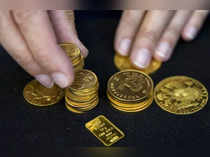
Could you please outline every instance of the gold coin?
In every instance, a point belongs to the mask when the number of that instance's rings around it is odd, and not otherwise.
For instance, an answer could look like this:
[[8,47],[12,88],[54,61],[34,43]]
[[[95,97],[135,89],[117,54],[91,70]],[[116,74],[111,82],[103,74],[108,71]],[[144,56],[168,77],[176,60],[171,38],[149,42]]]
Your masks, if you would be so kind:
[[81,54],[80,50],[75,44],[71,43],[61,43],[59,44],[62,49],[66,52],[67,56],[71,58],[72,61],[78,58],[78,56],[82,55]]
[[84,61],[83,57],[78,64],[72,66],[74,66],[74,71],[76,72],[83,69],[85,65]]
[[34,80],[30,82],[25,86],[25,87],[23,91],[23,95],[26,101],[31,104],[37,106],[47,106],[55,104],[61,100],[64,96],[64,90],[55,85],[51,88],[47,88],[41,85],[38,81]]
[[65,92],[65,96],[72,100],[73,101],[86,102],[91,100],[96,97],[97,97],[97,93],[91,94],[92,95],[82,96],[78,96],[72,93],[67,90],[65,90],[69,92]]
[[111,103],[111,104],[115,109],[125,112],[138,112],[144,110],[149,107],[152,103],[153,102],[153,98],[150,98],[150,99],[141,104],[139,107],[131,108],[132,107],[128,108],[124,107],[116,105],[117,104]]
[[107,93],[107,97],[110,101],[112,103],[116,105],[117,106],[124,108],[132,108],[132,109],[144,107],[146,103],[152,99],[153,99],[153,96],[152,95],[148,98],[142,102],[138,103],[134,104],[136,103],[128,104],[126,104],[118,101],[114,99]]
[[153,89],[153,82],[151,78],[146,74],[142,72],[135,70],[125,70],[115,74],[110,78],[108,82],[107,89],[108,93],[116,100],[117,100],[126,104],[134,103],[135,104],[143,101],[149,97],[151,92]]
[[208,92],[204,85],[198,81],[192,78],[184,76],[173,76],[175,77],[170,77],[163,80],[155,87],[154,96],[156,102],[162,109],[171,113],[176,114],[182,115],[195,113],[196,112],[202,109],[206,104],[208,100]]
[[115,65],[119,70],[134,69],[145,72],[147,74],[151,74],[155,72],[160,68],[162,63],[161,62],[154,59],[153,58],[148,68],[144,69],[139,69],[139,68],[134,66],[131,62],[128,56],[122,56],[117,53],[116,53],[114,57],[114,61]]
[[79,111],[73,108],[69,105],[66,103],[65,104],[66,107],[69,111],[79,114],[85,113],[81,111]]
[[91,71],[84,69],[79,71],[78,70],[75,74],[75,78],[74,81],[70,87],[69,87],[71,91],[79,92],[80,91],[85,92],[85,91],[89,92],[91,90],[95,89],[98,83],[98,80],[96,75]]
[[96,105],[94,104],[98,102],[98,97],[96,97],[91,100],[86,102],[72,101],[70,98],[66,97],[65,96],[65,101],[73,107],[83,108],[87,108],[91,106],[92,106]]

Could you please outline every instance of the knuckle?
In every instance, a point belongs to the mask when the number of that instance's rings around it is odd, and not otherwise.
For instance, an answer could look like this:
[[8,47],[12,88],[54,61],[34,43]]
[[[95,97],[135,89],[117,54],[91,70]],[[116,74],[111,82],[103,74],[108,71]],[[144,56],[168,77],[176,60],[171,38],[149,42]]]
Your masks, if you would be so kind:
[[37,11],[33,10],[34,11],[27,10],[29,11],[15,10],[17,11],[13,11],[13,15],[15,20],[17,24],[21,24],[20,25],[25,23],[30,22],[30,21],[34,16],[35,15],[39,14],[42,12],[38,10]]
[[153,43],[156,43],[159,39],[159,37],[156,32],[152,31],[148,31],[144,30],[140,33],[140,36],[144,39],[148,40]]

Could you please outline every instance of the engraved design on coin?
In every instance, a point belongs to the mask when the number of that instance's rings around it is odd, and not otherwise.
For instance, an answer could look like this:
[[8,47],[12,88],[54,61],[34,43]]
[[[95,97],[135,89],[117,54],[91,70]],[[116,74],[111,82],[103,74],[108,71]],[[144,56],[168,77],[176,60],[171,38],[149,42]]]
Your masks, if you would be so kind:
[[126,71],[119,72],[112,76],[109,81],[108,84],[108,90],[111,95],[119,100],[127,102],[133,102],[137,103],[139,101],[148,97],[151,92],[153,88],[153,84],[152,80],[148,76],[141,72],[136,70],[124,70]]
[[55,85],[51,88],[46,88],[39,83],[38,81],[34,80],[33,80],[25,86],[23,93],[24,97],[26,100],[28,102],[34,105],[39,106],[46,106],[51,105],[56,103],[63,98],[64,94],[64,91]]
[[95,86],[97,83],[97,78],[95,74],[87,70],[83,70],[76,72],[75,77],[75,79],[73,83],[70,88],[76,89],[79,90],[88,89]]
[[157,86],[155,90],[155,99],[158,105],[165,110],[172,113],[179,114],[188,114],[196,112],[203,108],[206,104],[208,99],[208,93],[206,88],[198,81],[188,77],[182,76],[178,76],[174,77],[171,77],[160,82]]

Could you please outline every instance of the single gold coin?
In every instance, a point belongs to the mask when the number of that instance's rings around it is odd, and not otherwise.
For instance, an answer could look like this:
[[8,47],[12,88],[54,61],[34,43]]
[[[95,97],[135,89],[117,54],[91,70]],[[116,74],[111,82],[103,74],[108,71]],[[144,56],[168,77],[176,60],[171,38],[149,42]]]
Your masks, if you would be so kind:
[[98,81],[97,77],[92,71],[84,69],[79,71],[78,70],[75,74],[75,78],[74,81],[70,87],[69,87],[71,91],[80,92],[78,91],[86,92],[84,91],[90,92],[88,91],[93,90],[97,87]]
[[34,80],[30,82],[25,86],[25,87],[23,91],[23,95],[26,101],[31,104],[37,106],[49,106],[57,103],[64,97],[64,93],[63,89],[62,89],[55,85],[51,88],[47,88],[41,85],[38,81]]
[[155,88],[154,93],[154,97],[157,104],[164,110],[174,114],[182,115],[191,114],[196,112],[200,110],[207,104],[208,98],[208,92],[204,85],[200,82],[192,78],[184,76],[173,76],[175,77],[170,77],[165,79],[158,83],[158,84]]
[[71,43],[61,43],[59,44],[62,49],[66,52],[67,56],[71,58],[72,62],[73,61],[78,58],[78,56],[82,55],[81,54],[80,50],[75,44]]
[[128,56],[122,56],[117,53],[116,53],[114,57],[114,61],[115,65],[120,71],[123,70],[130,69],[134,69],[145,72],[147,74],[151,74],[155,72],[160,68],[162,64],[161,62],[154,59],[153,58],[148,68],[144,69],[139,69],[139,68],[134,66],[131,62]]
[[125,70],[114,74],[109,80],[107,86],[107,91],[113,99],[117,100],[126,104],[130,104],[133,103],[135,104],[143,101],[149,97],[151,92],[152,90],[153,92],[153,82],[151,78],[146,74],[142,72],[135,70]]

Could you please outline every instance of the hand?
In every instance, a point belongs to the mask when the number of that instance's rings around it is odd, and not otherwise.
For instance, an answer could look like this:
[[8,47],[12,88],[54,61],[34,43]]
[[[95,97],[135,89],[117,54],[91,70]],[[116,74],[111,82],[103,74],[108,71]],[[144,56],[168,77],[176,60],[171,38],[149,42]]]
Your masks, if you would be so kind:
[[74,15],[72,11],[68,11],[68,12],[61,10],[59,11],[0,11],[0,42],[3,46],[8,52],[16,61],[19,64],[30,74],[36,78],[40,83],[47,87],[51,88],[55,82],[58,85],[62,88],[64,88],[71,84],[73,80],[73,69],[68,57],[65,53],[59,46],[57,43],[64,42],[68,42],[75,43],[81,50],[84,56],[87,56],[88,51],[83,45],[78,38],[75,27],[74,22]]
[[124,56],[129,56],[133,64],[140,68],[144,69],[149,65],[152,58],[153,57],[158,60],[163,61],[167,61],[171,57],[173,50],[176,45],[178,40],[181,35],[184,40],[189,41],[193,40],[196,36],[204,21],[208,14],[208,11],[189,11],[185,10],[171,11],[152,11],[132,10],[124,11],[116,33],[115,42],[115,51]]

